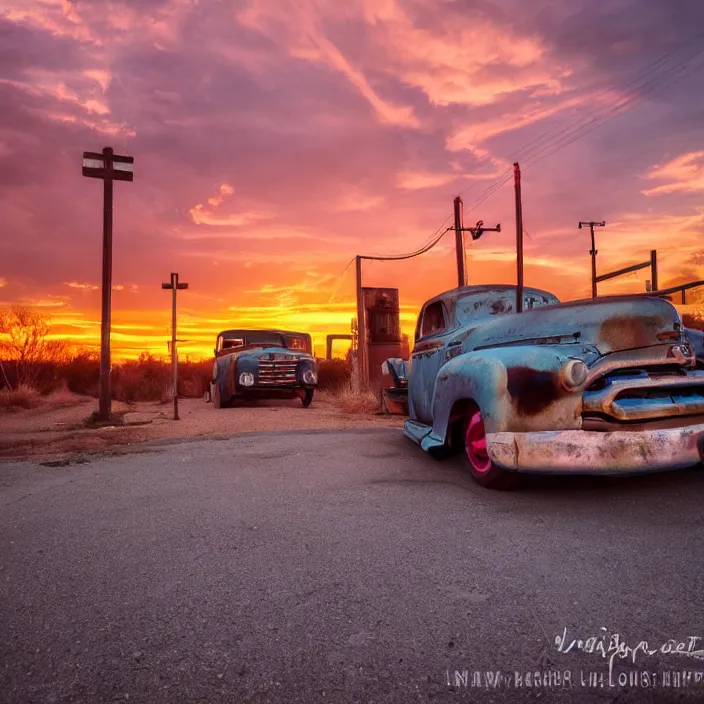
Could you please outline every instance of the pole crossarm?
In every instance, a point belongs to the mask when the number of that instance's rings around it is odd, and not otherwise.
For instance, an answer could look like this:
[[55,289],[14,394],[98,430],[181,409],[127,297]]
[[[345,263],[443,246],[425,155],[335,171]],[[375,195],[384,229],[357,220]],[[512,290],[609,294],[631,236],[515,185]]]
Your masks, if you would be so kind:
[[626,267],[622,269],[598,276],[596,278],[596,282],[599,282],[618,277],[622,275],[646,268],[651,268],[651,260],[646,262]]

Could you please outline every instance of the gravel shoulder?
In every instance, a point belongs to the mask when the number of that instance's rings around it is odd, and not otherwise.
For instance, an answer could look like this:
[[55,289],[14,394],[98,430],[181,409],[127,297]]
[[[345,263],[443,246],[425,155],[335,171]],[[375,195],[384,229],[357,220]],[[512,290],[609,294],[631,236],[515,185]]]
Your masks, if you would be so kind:
[[179,421],[174,421],[172,403],[113,403],[113,412],[119,419],[116,424],[98,428],[86,427],[85,422],[97,406],[97,400],[63,392],[45,400],[40,408],[0,413],[0,458],[36,457],[55,457],[103,451],[117,446],[123,449],[151,441],[202,438],[264,431],[363,428],[397,428],[402,426],[403,417],[369,413],[350,414],[343,411],[331,400],[325,397],[317,398],[309,408],[303,408],[298,400],[269,400],[217,410],[201,399],[180,399],[179,404]]

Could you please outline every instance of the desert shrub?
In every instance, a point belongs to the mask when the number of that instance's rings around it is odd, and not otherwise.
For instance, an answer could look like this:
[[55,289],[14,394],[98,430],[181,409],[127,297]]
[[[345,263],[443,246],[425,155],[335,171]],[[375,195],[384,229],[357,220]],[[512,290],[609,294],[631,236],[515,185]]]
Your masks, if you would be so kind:
[[0,388],[16,389],[20,386],[27,386],[36,390],[42,395],[46,395],[61,387],[64,382],[66,364],[56,361],[26,362],[21,365],[13,360],[0,360]]
[[0,390],[0,411],[10,411],[22,409],[30,409],[35,408],[41,405],[41,400],[39,390],[24,384],[20,384],[16,389],[4,389]]
[[56,362],[44,362],[35,365],[34,375],[34,387],[43,395],[47,395],[63,386],[66,374],[66,363]]
[[213,366],[213,360],[192,361],[188,360],[179,363],[178,375],[179,381],[178,388],[180,397],[189,398],[198,398],[203,396],[207,390],[209,382],[212,378]]
[[75,356],[65,367],[63,371],[67,386],[69,390],[75,393],[98,397],[100,364],[98,353],[88,352],[84,352]]
[[61,377],[60,369],[70,360],[71,352],[69,344],[63,340],[51,340],[47,337],[51,328],[51,320],[42,312],[26,306],[14,306],[8,310],[4,309],[0,310],[0,357],[3,361],[0,370],[0,386],[14,388],[24,385],[38,390],[43,393],[48,393],[60,385]]
[[170,366],[158,359],[144,352],[137,361],[128,361],[113,368],[111,381],[112,393],[113,398],[125,402],[150,401],[165,401],[170,397],[171,379]]
[[330,360],[318,360],[318,389],[326,391],[337,391],[348,385],[352,372],[352,366],[347,360],[339,359],[334,359]]

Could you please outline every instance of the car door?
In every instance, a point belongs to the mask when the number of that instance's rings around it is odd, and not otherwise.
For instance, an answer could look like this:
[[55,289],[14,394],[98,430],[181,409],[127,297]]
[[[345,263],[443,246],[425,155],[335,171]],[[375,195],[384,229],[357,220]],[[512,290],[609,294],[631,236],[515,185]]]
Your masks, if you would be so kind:
[[436,378],[439,370],[446,360],[446,344],[450,336],[447,311],[442,301],[436,301],[426,306],[422,311],[417,325],[415,344],[412,354],[409,388],[409,409],[413,418],[428,423],[432,422],[432,401]]

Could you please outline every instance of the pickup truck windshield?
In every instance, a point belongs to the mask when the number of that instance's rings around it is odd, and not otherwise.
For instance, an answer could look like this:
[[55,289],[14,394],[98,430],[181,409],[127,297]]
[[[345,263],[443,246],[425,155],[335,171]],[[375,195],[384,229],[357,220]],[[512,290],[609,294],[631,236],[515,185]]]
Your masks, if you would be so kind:
[[285,347],[284,341],[282,337],[271,333],[243,332],[235,335],[224,337],[222,341],[221,349],[231,349],[233,350],[245,348],[262,347]]

